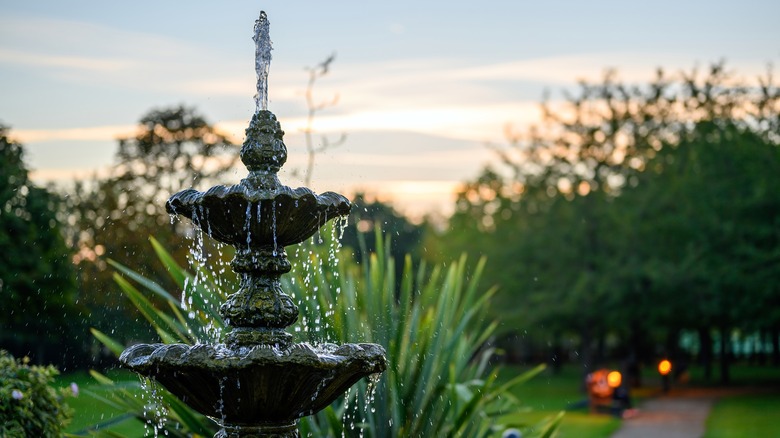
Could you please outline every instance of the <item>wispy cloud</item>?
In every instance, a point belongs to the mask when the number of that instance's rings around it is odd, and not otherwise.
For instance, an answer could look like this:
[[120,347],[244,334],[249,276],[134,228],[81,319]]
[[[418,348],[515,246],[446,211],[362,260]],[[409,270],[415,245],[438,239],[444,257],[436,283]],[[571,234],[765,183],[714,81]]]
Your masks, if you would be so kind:
[[124,59],[115,59],[100,57],[49,55],[22,52],[0,48],[0,63],[45,67],[57,67],[82,70],[89,70],[99,72],[114,72],[129,68],[133,65],[132,61]]
[[[84,22],[31,17],[7,17],[0,17],[0,64],[27,67],[43,67],[36,70],[37,74],[76,83],[110,84],[115,89],[158,91],[170,90],[181,84],[183,72],[196,72],[201,76],[220,76],[231,70],[232,61],[219,53],[194,44],[161,35],[127,31],[115,28]],[[210,58],[212,62],[204,63],[203,58]]]
[[26,144],[31,143],[49,141],[78,140],[87,141],[97,141],[114,140],[121,137],[125,137],[136,132],[137,127],[130,125],[115,125],[111,126],[103,126],[80,128],[58,129],[40,129],[14,130],[12,133],[13,137]]
[[[537,121],[540,115],[538,104],[533,102],[518,102],[516,103],[504,103],[421,107],[413,105],[408,108],[349,112],[344,114],[319,116],[315,123],[315,129],[319,132],[392,131],[408,131],[448,138],[481,142],[503,140],[504,126],[508,123],[526,124]],[[306,121],[302,118],[283,119],[283,125],[288,132],[304,129]]]
[[99,168],[69,168],[65,169],[55,168],[37,169],[31,171],[29,176],[34,182],[43,184],[50,183],[67,183],[75,181],[87,180],[95,176],[99,178],[110,175],[110,168],[106,166]]
[[[539,118],[538,104],[531,102],[519,102],[464,106],[450,106],[362,111],[320,116],[316,119],[314,127],[318,133],[340,133],[376,131],[399,131],[414,132],[447,138],[480,142],[503,140],[503,128],[508,123],[524,124],[534,122]],[[24,143],[61,140],[112,140],[134,134],[138,128],[132,125],[111,125],[103,126],[63,129],[38,129],[14,130],[14,136]],[[230,136],[235,143],[243,142],[244,130],[247,125],[248,120],[231,120],[216,123],[216,127]],[[280,122],[288,135],[300,134],[308,123],[304,117],[281,117]]]

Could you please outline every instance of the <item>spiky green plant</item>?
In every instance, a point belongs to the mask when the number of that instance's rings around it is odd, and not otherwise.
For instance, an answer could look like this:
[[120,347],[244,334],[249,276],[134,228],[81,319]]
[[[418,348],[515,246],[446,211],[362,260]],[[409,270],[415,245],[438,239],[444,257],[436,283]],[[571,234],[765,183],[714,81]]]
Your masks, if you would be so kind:
[[[359,431],[373,437],[495,436],[507,426],[498,422],[501,416],[517,410],[519,405],[509,390],[543,370],[543,365],[502,385],[496,383],[497,369],[489,363],[495,350],[487,345],[498,324],[487,317],[487,306],[496,289],[481,291],[477,285],[486,262],[484,258],[471,268],[465,256],[447,266],[415,267],[410,257],[406,257],[401,285],[396,284],[395,265],[387,243],[376,230],[376,251],[360,263],[343,263],[330,267],[321,252],[310,251],[309,265],[320,267],[304,274],[298,272],[287,278],[287,290],[294,292],[299,301],[304,333],[311,342],[377,342],[386,348],[389,366],[373,388],[370,382],[361,381],[342,402],[303,424],[302,431],[313,436],[348,436]],[[559,420],[553,419],[532,428],[522,425],[527,431],[536,431],[525,436],[550,436],[554,431]]]
[[[361,382],[344,397],[315,416],[302,419],[301,436],[328,437],[360,435],[375,437],[426,436],[495,436],[507,425],[498,424],[500,416],[517,410],[519,405],[509,390],[541,371],[540,367],[505,384],[496,384],[497,371],[488,363],[494,352],[487,344],[498,324],[486,318],[486,305],[496,290],[480,291],[477,282],[486,261],[482,260],[470,269],[465,257],[446,266],[420,267],[415,269],[410,259],[406,260],[402,284],[396,286],[394,262],[378,231],[376,251],[360,264],[345,260],[338,265],[329,262],[335,258],[328,248],[312,246],[304,252],[307,263],[316,268],[305,273],[297,271],[284,278],[286,288],[299,302],[301,317],[296,334],[300,341],[347,343],[370,342],[382,344],[388,352],[389,369],[374,383]],[[178,266],[161,245],[152,239],[154,250],[173,278],[192,301],[186,308],[156,283],[115,262],[117,284],[155,329],[163,343],[193,343],[224,326],[216,310],[227,288],[218,287],[214,278],[203,270],[197,278]],[[159,407],[151,408],[121,388],[112,400],[103,399],[177,437],[187,433],[207,436],[216,432],[214,423],[190,409],[162,388],[157,388]],[[533,432],[530,436],[551,436],[559,422],[557,417],[528,430]],[[96,337],[118,356],[124,347],[101,332],[93,331]],[[161,298],[168,308],[157,307],[148,298],[151,294]],[[167,410],[164,421],[154,417],[154,411]],[[106,385],[114,384],[103,376],[96,375]],[[147,290],[143,294],[135,285]]]

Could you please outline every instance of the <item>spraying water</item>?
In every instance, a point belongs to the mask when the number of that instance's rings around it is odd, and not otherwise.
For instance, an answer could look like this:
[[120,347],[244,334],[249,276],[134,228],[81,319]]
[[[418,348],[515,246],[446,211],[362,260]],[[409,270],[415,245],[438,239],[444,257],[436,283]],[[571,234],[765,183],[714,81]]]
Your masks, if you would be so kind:
[[255,95],[256,113],[262,110],[267,110],[268,102],[268,79],[271,57],[272,44],[270,38],[269,22],[267,18],[266,13],[262,11],[259,17],[255,22],[253,39],[255,43],[255,66],[257,78],[257,94]]

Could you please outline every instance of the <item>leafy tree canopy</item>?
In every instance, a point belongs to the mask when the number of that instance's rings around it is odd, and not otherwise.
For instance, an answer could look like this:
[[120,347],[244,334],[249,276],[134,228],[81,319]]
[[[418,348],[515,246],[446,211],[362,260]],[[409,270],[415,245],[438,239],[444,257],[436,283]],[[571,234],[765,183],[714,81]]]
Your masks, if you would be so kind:
[[57,217],[59,198],[45,189],[36,186],[28,179],[28,170],[24,163],[24,147],[9,137],[8,128],[0,125],[0,300],[4,309],[0,314],[0,346],[21,355],[31,355],[38,361],[56,361],[61,363],[63,350],[68,348],[79,335],[77,331],[62,328],[78,326],[77,292],[70,250],[66,246]]
[[[108,176],[77,184],[69,197],[68,215],[72,225],[70,237],[73,246],[80,250],[76,258],[79,268],[81,289],[87,294],[88,305],[92,309],[93,323],[104,330],[116,329],[126,337],[137,337],[136,330],[145,330],[144,326],[134,322],[137,318],[126,313],[133,312],[117,290],[105,260],[112,259],[124,264],[139,261],[138,256],[147,250],[149,236],[154,235],[167,246],[174,249],[173,254],[178,263],[185,263],[192,249],[189,245],[182,245],[182,237],[194,233],[189,223],[171,220],[164,208],[166,200],[173,194],[186,188],[215,184],[226,176],[238,159],[238,151],[226,135],[221,133],[193,108],[178,106],[151,110],[139,120],[137,135],[119,140],[116,157],[117,163]],[[172,287],[167,273],[150,261],[139,266],[142,272]],[[117,326],[116,321],[123,321],[122,326]]]
[[545,102],[543,124],[523,133],[509,132],[510,146],[496,149],[498,160],[477,179],[466,184],[457,201],[449,232],[440,240],[445,252],[479,250],[491,258],[484,277],[502,287],[492,306],[510,333],[529,328],[554,342],[566,333],[574,335],[581,341],[581,357],[592,364],[596,359],[596,341],[611,334],[640,347],[672,340],[682,328],[751,327],[777,327],[780,322],[766,308],[776,276],[778,213],[776,199],[780,134],[780,91],[769,74],[751,86],[729,74],[723,64],[715,64],[703,75],[694,72],[671,77],[659,70],[655,79],[646,85],[624,84],[611,72],[598,84],[581,83],[577,94],[567,96],[565,103]]

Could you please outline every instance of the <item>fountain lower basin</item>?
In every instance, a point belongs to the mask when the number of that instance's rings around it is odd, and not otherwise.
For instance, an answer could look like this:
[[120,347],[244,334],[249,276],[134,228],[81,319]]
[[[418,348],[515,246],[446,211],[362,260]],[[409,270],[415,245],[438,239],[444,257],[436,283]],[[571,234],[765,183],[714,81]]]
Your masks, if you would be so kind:
[[295,424],[299,418],[316,413],[330,404],[361,378],[380,373],[386,369],[385,351],[381,346],[374,344],[323,344],[316,346],[300,343],[283,350],[267,345],[260,345],[231,348],[223,344],[139,344],[125,350],[119,359],[122,364],[146,376],[154,379],[192,408],[228,427],[289,424]]

